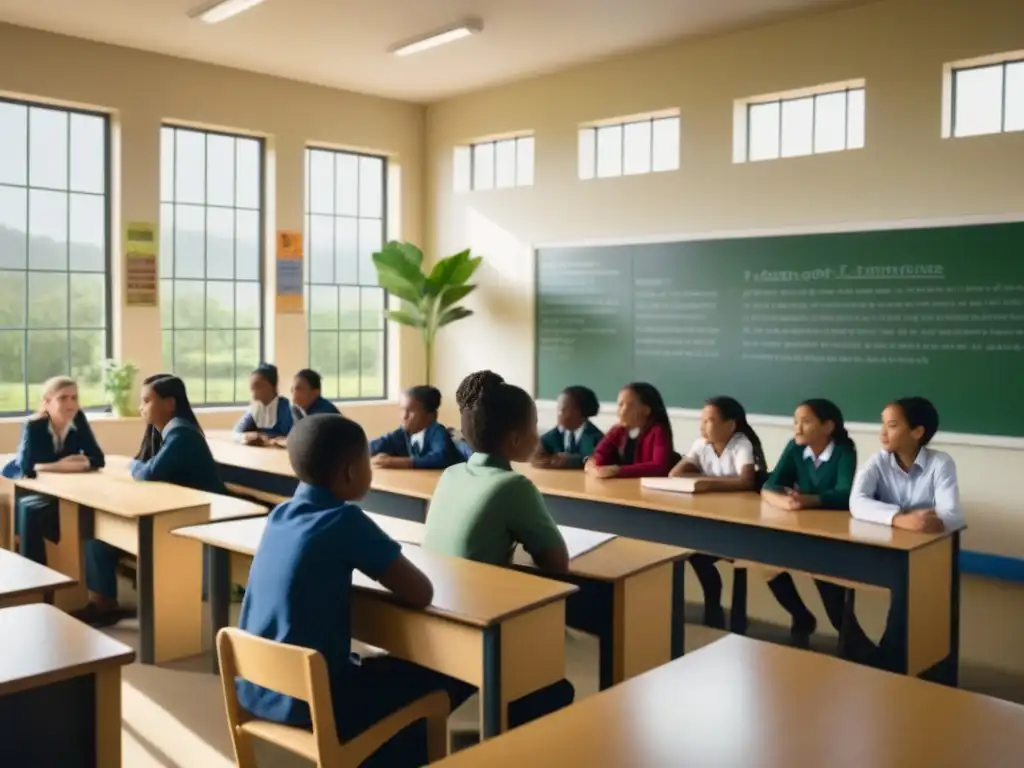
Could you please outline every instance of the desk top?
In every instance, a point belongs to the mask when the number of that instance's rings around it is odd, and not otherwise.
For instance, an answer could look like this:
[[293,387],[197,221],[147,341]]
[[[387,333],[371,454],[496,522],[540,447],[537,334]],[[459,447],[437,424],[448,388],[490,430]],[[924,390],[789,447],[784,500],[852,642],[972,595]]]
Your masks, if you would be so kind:
[[[848,512],[828,510],[784,511],[766,504],[755,493],[722,493],[684,494],[642,488],[639,479],[603,479],[592,477],[581,471],[538,469],[526,464],[518,464],[516,470],[529,477],[543,494],[634,507],[667,513],[717,519],[743,525],[750,525],[903,550],[914,550],[951,534],[947,532],[936,534],[917,533],[853,519]],[[294,477],[285,450],[245,446],[232,442],[230,433],[220,431],[208,433],[211,448],[217,462],[270,473]],[[372,487],[376,490],[430,500],[440,475],[440,471],[375,469]]]
[[267,513],[265,508],[250,501],[166,483],[133,481],[128,472],[129,457],[113,455],[107,457],[107,467],[94,472],[65,474],[41,471],[34,479],[21,478],[12,481],[18,486],[27,490],[48,495],[123,517],[136,518],[168,513],[190,508],[209,506],[211,519],[227,519]]
[[33,604],[0,610],[0,695],[6,694],[91,673],[106,664],[126,665],[134,660],[135,652],[129,647],[78,621],[62,611],[48,604]]
[[[578,589],[573,585],[519,572],[428,552],[416,546],[403,547],[404,555],[429,577],[434,586],[434,600],[426,611],[471,626],[485,627],[557,600],[563,600]],[[173,533],[240,554],[254,556],[268,519],[261,517],[191,526],[177,529]],[[377,582],[355,570],[352,583],[356,589],[391,596],[390,592]]]
[[747,768],[904,768],[908,766],[969,766],[980,768],[1017,765],[1024,750],[1024,706],[851,664],[834,658],[730,635],[690,654],[441,762],[447,768],[482,766],[493,768],[570,764],[600,767],[663,768],[667,766],[743,766]]
[[[71,586],[77,583],[74,579],[7,550],[0,549],[0,599],[10,598]],[[0,642],[0,648],[4,647]]]

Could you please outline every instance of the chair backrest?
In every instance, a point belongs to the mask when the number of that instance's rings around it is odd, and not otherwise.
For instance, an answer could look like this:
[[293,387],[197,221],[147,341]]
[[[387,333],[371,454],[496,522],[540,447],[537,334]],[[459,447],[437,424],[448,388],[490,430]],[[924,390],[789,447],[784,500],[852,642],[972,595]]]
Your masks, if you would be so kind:
[[[327,666],[322,654],[310,649],[267,640],[234,628],[223,628],[217,634],[217,651],[228,719],[238,764],[246,767],[251,759],[252,749],[245,724],[256,719],[239,705],[235,686],[237,677],[257,685],[306,702],[310,707],[312,731],[308,738],[314,743],[317,755],[327,755],[335,752],[339,745],[335,724]],[[288,741],[295,744],[295,733]]]

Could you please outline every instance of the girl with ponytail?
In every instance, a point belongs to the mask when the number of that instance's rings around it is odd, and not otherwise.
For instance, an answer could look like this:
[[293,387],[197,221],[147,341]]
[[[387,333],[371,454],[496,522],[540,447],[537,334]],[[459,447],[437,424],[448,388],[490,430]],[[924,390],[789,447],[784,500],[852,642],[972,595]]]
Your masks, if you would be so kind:
[[[707,400],[701,413],[700,436],[670,474],[674,477],[698,476],[693,492],[759,491],[767,476],[767,467],[760,439],[749,423],[744,407],[732,397],[717,396]],[[725,615],[721,605],[722,580],[715,564],[719,558],[709,555],[696,553],[689,560],[701,584],[705,597],[704,620],[706,625],[721,629],[725,628]]]

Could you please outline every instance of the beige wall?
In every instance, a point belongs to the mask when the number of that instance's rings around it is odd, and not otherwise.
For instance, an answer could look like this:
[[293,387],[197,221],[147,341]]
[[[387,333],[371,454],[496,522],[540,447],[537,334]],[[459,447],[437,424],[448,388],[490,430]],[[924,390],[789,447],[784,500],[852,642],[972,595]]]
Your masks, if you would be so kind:
[[[446,330],[435,361],[442,389],[450,395],[463,374],[486,365],[532,390],[534,376],[532,244],[598,238],[622,238],[732,230],[818,226],[823,224],[1022,213],[1024,204],[1024,133],[948,141],[940,138],[943,63],[1024,47],[1024,4],[1018,0],[891,0],[700,41],[684,42],[442,102],[427,109],[428,244],[444,254],[469,246],[487,257],[480,290],[470,301],[478,315]],[[753,164],[732,164],[733,99],[854,78],[867,79],[866,149]],[[581,122],[674,107],[682,111],[681,171],[673,173],[587,181],[577,180],[576,128]],[[965,547],[1024,557],[1024,509],[1015,477],[1024,465],[1024,451],[940,444],[957,459],[969,526]],[[525,129],[536,131],[536,185],[530,188],[455,194],[452,190],[452,145],[472,138]],[[790,435],[785,427],[763,426],[760,430],[768,455],[777,455]],[[697,431],[693,417],[681,413],[675,424],[680,445],[687,445]],[[878,449],[873,427],[856,435],[861,455]],[[554,419],[550,409],[541,409],[544,424]]]
[[[0,24],[0,93],[70,103],[111,112],[115,141],[114,206],[115,254],[119,254],[119,222],[159,220],[159,128],[164,119],[257,134],[267,138],[267,236],[265,273],[268,301],[266,357],[290,372],[308,363],[305,318],[301,315],[273,315],[272,233],[276,229],[301,229],[304,186],[303,149],[308,142],[387,153],[392,167],[389,235],[420,242],[423,233],[422,158],[424,108],[420,106],[372,97]],[[120,256],[114,258],[115,356],[138,363],[144,376],[167,368],[161,359],[160,314],[157,308],[122,309],[123,263]],[[420,378],[422,362],[414,337],[392,328],[389,393]],[[109,452],[133,450],[141,437],[138,424],[110,419],[98,422],[97,434]],[[0,420],[0,452],[14,449],[21,420]],[[377,427],[380,406],[354,405],[345,410]],[[226,426],[237,417],[238,410],[207,414],[202,420],[212,426]]]

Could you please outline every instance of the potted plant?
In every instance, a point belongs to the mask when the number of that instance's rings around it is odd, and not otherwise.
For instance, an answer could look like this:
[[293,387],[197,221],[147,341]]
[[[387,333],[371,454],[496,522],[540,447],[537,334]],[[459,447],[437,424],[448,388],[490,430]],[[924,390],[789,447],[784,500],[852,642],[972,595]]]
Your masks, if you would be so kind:
[[482,257],[473,257],[469,249],[439,260],[428,273],[422,271],[423,252],[412,243],[391,241],[379,252],[373,254],[373,261],[377,270],[379,286],[403,301],[401,310],[386,310],[385,315],[390,320],[419,330],[424,344],[426,371],[425,384],[431,383],[433,349],[437,333],[440,328],[472,315],[472,311],[457,304],[478,287],[468,282],[482,261]]
[[115,360],[109,359],[104,361],[102,382],[105,395],[113,413],[119,417],[137,416],[137,409],[133,406],[134,392],[134,380],[139,369],[132,363],[120,363]]

